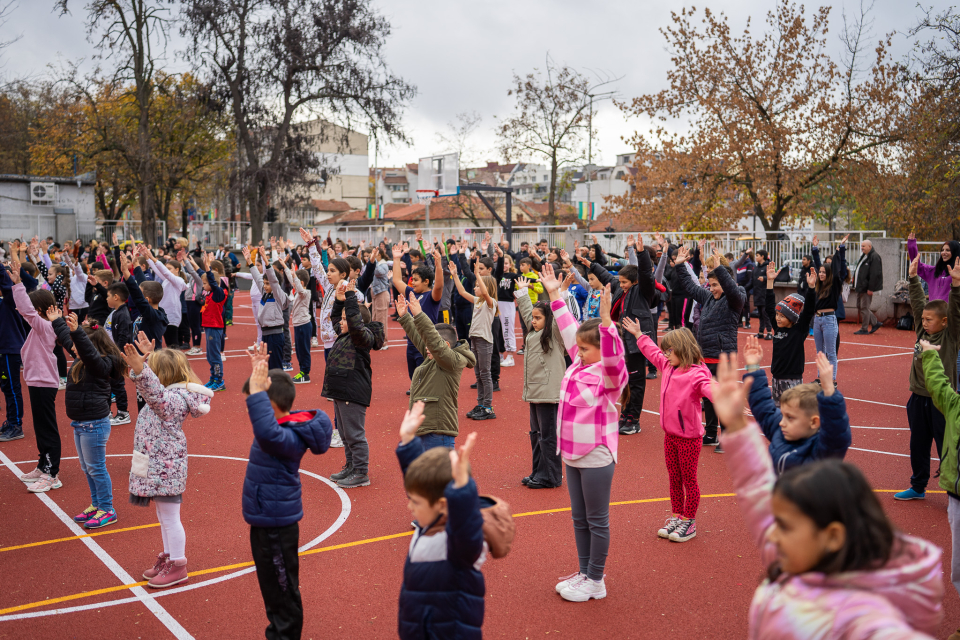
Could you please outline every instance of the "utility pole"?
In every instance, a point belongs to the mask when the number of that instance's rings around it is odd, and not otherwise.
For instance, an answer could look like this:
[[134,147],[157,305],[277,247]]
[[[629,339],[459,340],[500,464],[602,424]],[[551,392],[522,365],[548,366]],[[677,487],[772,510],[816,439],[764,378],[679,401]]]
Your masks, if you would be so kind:
[[592,107],[594,95],[588,94],[590,101],[588,120],[588,160],[587,167],[588,171],[587,178],[587,203],[592,205]]

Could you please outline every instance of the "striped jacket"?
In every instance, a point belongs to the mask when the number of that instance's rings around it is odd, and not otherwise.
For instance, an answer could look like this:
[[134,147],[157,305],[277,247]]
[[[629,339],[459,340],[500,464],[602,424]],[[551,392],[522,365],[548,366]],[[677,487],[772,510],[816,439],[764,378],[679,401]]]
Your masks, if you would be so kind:
[[567,459],[575,459],[583,456],[602,444],[607,447],[617,461],[618,434],[618,410],[616,404],[627,382],[627,373],[624,358],[624,345],[615,326],[599,327],[601,360],[593,365],[584,365],[580,362],[576,338],[578,324],[569,311],[564,301],[551,301],[551,306],[566,349],[573,363],[567,370],[562,381],[559,411],[557,452]]

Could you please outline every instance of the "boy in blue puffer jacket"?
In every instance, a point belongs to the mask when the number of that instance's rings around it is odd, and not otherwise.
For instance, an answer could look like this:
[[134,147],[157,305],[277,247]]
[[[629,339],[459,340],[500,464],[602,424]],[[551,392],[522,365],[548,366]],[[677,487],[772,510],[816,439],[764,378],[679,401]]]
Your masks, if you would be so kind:
[[744,353],[747,372],[743,378],[745,385],[750,385],[748,399],[750,410],[770,443],[769,450],[777,475],[791,468],[826,458],[837,458],[842,460],[851,444],[851,430],[843,396],[833,385],[833,368],[823,351],[817,353],[816,360],[821,382],[798,385],[787,390],[782,394],[778,410],[768,386],[765,372],[758,368],[763,352],[757,338],[749,338]]
[[436,638],[464,640],[481,638],[484,612],[485,581],[480,569],[487,557],[487,545],[484,539],[480,500],[475,481],[470,477],[469,456],[478,435],[472,432],[460,450],[437,447],[425,451],[417,430],[423,420],[423,402],[418,402],[405,414],[400,430],[401,442],[396,451],[404,476],[404,483],[408,498],[408,507],[415,519],[416,529],[410,544],[400,595],[398,629],[400,640],[426,640]]
[[296,395],[295,387],[289,375],[281,370],[267,370],[267,345],[261,344],[251,357],[254,372],[243,388],[254,435],[243,487],[242,506],[244,520],[251,526],[251,548],[260,588],[269,622],[266,632],[267,638],[300,638],[303,622],[303,609],[299,590],[298,565],[299,522],[303,517],[299,471],[300,461],[308,449],[315,454],[323,454],[329,447],[332,431],[330,420],[321,410],[290,412]]

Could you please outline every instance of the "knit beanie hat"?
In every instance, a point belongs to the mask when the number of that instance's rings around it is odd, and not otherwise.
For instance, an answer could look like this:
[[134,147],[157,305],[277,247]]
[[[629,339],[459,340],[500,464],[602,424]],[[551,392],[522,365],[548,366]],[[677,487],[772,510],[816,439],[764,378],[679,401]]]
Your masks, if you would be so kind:
[[799,319],[804,307],[804,298],[796,293],[792,293],[779,302],[776,306],[776,311],[782,314],[792,323],[796,323]]

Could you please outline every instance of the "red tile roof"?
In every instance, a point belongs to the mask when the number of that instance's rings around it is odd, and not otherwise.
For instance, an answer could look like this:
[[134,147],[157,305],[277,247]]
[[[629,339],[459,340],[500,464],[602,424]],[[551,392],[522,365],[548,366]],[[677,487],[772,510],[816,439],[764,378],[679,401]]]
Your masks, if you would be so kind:
[[320,212],[343,212],[348,211],[352,208],[349,204],[343,201],[331,200],[318,200],[314,199],[309,203]]

